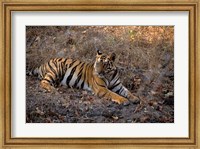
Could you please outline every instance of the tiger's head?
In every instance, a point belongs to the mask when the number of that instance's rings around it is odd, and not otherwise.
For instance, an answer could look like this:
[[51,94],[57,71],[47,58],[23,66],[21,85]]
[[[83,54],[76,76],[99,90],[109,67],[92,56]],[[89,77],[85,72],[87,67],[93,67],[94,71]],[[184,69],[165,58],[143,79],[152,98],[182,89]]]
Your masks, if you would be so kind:
[[106,54],[101,52],[99,49],[97,52],[96,59],[94,65],[94,67],[95,73],[101,77],[103,77],[105,75],[115,71],[117,69],[115,65],[116,54],[114,53],[113,53],[109,55]]

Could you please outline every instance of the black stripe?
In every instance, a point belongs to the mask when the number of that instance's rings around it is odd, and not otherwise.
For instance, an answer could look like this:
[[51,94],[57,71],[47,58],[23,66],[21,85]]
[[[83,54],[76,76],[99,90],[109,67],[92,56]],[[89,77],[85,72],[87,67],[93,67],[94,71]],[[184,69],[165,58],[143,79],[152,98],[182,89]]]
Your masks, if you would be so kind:
[[77,61],[75,60],[74,60],[69,64],[69,68]]
[[81,89],[83,89],[84,85],[84,79],[81,85]]
[[[51,75],[47,75],[45,76],[50,78],[50,83],[51,81],[54,85],[55,81],[55,80]],[[45,78],[44,77],[44,79],[45,79]]]
[[69,83],[71,80],[77,67],[80,63],[79,61],[79,64],[78,64],[73,68],[72,69],[69,76],[68,76],[66,80],[66,83],[69,87]]
[[124,90],[124,88],[122,88],[122,90],[118,93],[121,94]]
[[[89,72],[89,70],[93,65],[89,65],[87,69],[88,69],[88,72]],[[87,79],[87,85],[88,85],[88,87],[90,87],[90,84],[89,84],[89,79]],[[92,79],[90,78],[90,79]]]
[[66,58],[63,63],[64,63],[65,66],[66,62],[66,61],[69,59]]
[[114,79],[118,72],[116,69],[112,77],[110,82]]
[[57,69],[58,73],[58,77],[60,80],[60,76],[61,77],[63,73],[62,74],[63,66],[62,68],[61,63],[59,63]]
[[83,67],[85,63],[83,63],[80,67],[80,72],[79,70],[78,77],[81,73],[82,75],[82,71],[84,67]]
[[41,80],[44,80],[50,83],[51,81],[45,78]]
[[122,87],[121,85],[120,89],[115,92],[115,93],[119,94],[119,93],[122,88]]
[[57,68],[57,64],[56,59],[53,59],[52,62],[54,64],[55,68]]
[[62,60],[64,58],[60,58],[58,61],[58,70],[59,80],[61,81],[63,79],[64,75],[65,71],[64,73],[65,70],[64,63],[59,61],[61,59]]
[[59,78],[59,69],[57,68],[59,68],[57,64],[57,60],[56,62],[57,59],[55,59],[54,58],[53,63],[55,67],[55,71],[57,71],[56,74],[57,78]]
[[58,66],[58,71],[59,79],[59,83],[62,79],[63,80],[64,75],[64,71],[63,64],[61,62]]
[[82,90],[83,89],[85,80],[86,78],[86,73],[88,65],[87,63],[85,66],[84,77],[83,81],[81,85]]
[[65,66],[64,62],[60,62],[61,67],[62,67],[64,70]]
[[48,65],[50,69],[54,74],[57,79],[57,73],[55,69],[50,65],[50,62],[48,62]]
[[101,97],[104,97],[107,93],[106,91]]
[[63,58],[60,58],[56,61],[60,62]]
[[119,80],[119,76],[113,84],[114,86],[116,82],[117,83]]
[[73,86],[73,87],[77,87],[77,85],[79,82],[82,76],[82,74],[78,76]]
[[73,87],[77,87],[77,85],[82,77],[83,74],[82,71],[84,67],[83,68],[84,64],[84,63],[80,66],[80,70],[77,76],[77,78],[73,86]]
[[[122,82],[120,82],[116,84],[114,84],[118,81],[115,81],[115,83],[113,84],[114,85],[109,88],[111,91],[113,89],[121,83]],[[116,79],[118,80],[120,78]]]
[[106,79],[102,79],[107,86],[109,83],[107,85]]
[[94,79],[95,82],[98,86],[105,87],[105,85],[102,85],[100,84]]

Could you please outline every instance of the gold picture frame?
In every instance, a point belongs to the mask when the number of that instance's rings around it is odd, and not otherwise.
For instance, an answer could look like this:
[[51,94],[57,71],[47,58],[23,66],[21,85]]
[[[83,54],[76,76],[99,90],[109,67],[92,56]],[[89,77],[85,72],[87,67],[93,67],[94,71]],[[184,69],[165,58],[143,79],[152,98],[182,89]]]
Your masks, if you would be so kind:
[[[66,148],[64,147],[72,148],[124,148],[176,148],[195,149],[200,148],[200,109],[200,94],[199,90],[200,80],[199,78],[200,74],[200,42],[198,41],[200,38],[200,6],[200,0],[174,0],[173,2],[169,0],[164,1],[160,0],[111,0],[107,1],[97,0],[91,1],[87,0],[83,1],[79,0],[74,1],[66,0],[60,0],[56,1],[50,0],[35,0],[31,1],[23,0],[1,0],[1,31],[0,29],[1,45],[0,57],[1,64],[0,71],[1,75],[1,100],[0,107],[1,111],[0,122],[0,140],[2,148],[56,148]],[[32,138],[12,138],[11,134],[11,65],[11,11],[188,11],[189,13],[189,86],[189,138],[141,138],[127,139],[123,138],[97,139],[93,138],[89,139],[75,139],[69,138],[65,139],[61,138],[46,138],[42,139]]]

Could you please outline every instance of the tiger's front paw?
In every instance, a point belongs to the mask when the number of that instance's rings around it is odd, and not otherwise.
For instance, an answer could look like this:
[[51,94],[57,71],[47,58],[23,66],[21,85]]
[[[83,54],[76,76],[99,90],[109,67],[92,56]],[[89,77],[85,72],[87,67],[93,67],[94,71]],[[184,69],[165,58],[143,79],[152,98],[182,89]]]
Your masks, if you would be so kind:
[[112,101],[116,102],[116,103],[125,105],[125,106],[130,104],[129,100],[125,98],[120,98],[116,99],[112,99]]
[[140,103],[140,100],[137,96],[131,95],[129,99],[132,103],[136,104]]

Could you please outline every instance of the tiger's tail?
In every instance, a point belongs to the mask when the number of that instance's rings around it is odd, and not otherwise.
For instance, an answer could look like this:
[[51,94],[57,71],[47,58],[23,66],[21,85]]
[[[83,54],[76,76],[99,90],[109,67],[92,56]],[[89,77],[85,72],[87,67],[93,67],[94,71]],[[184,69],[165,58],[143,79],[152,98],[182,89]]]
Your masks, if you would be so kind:
[[36,68],[29,71],[27,71],[26,75],[29,76],[38,76],[40,74],[39,71],[39,67]]

